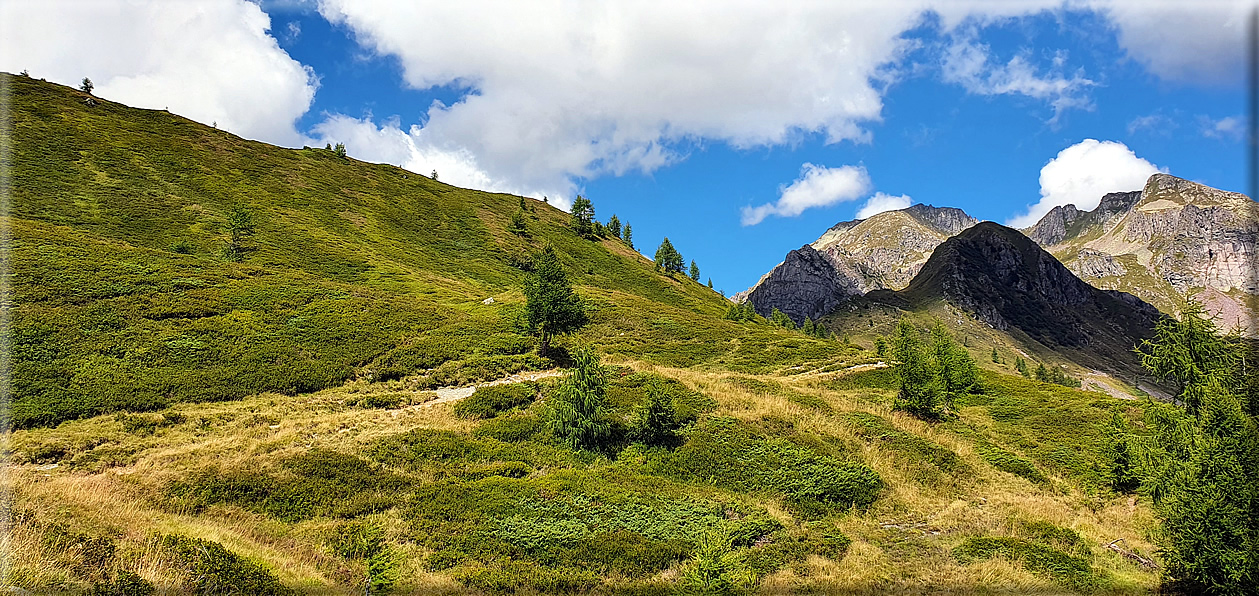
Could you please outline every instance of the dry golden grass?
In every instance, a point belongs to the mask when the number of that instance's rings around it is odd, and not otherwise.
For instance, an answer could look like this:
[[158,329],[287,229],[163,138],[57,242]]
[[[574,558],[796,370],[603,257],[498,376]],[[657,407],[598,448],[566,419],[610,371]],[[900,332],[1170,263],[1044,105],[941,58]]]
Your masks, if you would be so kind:
[[[11,467],[8,484],[19,520],[8,533],[14,578],[22,585],[77,586],[64,564],[67,556],[41,542],[39,525],[61,520],[70,527],[118,537],[121,564],[164,589],[179,589],[181,579],[151,546],[154,533],[176,533],[217,542],[272,569],[285,584],[306,593],[351,594],[357,568],[331,554],[323,544],[334,524],[317,520],[288,524],[232,506],[215,505],[194,516],[157,507],[154,497],[164,483],[205,465],[264,467],[282,457],[319,447],[354,453],[375,439],[421,427],[468,431],[476,424],[453,416],[451,404],[423,407],[433,394],[412,391],[411,405],[392,410],[362,409],[343,405],[349,395],[406,391],[405,382],[355,384],[296,397],[266,394],[235,402],[179,405],[186,422],[143,436],[129,435],[113,415],[65,423],[56,428],[14,432],[8,439],[19,459],[52,445],[65,449],[67,464],[52,469],[27,463]],[[1148,506],[1122,497],[1099,503],[1060,478],[1042,486],[992,468],[981,459],[970,440],[944,428],[891,411],[877,399],[881,390],[835,391],[825,389],[814,376],[763,377],[796,392],[824,399],[832,413],[806,408],[782,396],[751,391],[726,372],[663,367],[626,359],[608,362],[675,378],[719,402],[716,414],[754,421],[773,416],[790,421],[798,430],[832,438],[856,448],[858,456],[883,477],[889,488],[867,513],[844,516],[837,527],[854,542],[840,561],[814,556],[765,578],[759,591],[768,594],[802,591],[842,594],[1056,594],[1060,589],[1048,579],[1025,570],[1018,562],[996,559],[963,565],[948,554],[967,537],[1012,535],[1017,520],[1040,520],[1076,530],[1094,549],[1094,565],[1113,576],[1112,593],[1150,593],[1158,578],[1099,547],[1120,536],[1147,554],[1155,549],[1143,536],[1153,522]],[[957,454],[971,471],[965,478],[934,485],[921,483],[913,462],[859,436],[838,414],[861,411],[884,417],[895,429],[922,437]],[[404,542],[401,593],[454,594],[468,591],[447,574],[424,571],[420,564],[427,552]],[[374,514],[390,536],[401,536],[406,529],[398,511]],[[770,514],[788,524],[798,523],[773,499],[756,499]],[[111,448],[123,455],[92,461],[92,453]]]

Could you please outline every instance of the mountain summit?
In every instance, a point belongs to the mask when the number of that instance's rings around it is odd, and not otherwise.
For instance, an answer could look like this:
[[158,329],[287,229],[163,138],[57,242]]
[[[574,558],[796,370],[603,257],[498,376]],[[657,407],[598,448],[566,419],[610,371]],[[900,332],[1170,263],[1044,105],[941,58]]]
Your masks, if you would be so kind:
[[935,248],[947,238],[976,224],[977,220],[956,208],[917,204],[904,209],[880,213],[865,219],[841,222],[833,226],[814,242],[789,253],[783,262],[768,273],[752,288],[735,296],[736,300],[749,299],[756,310],[766,316],[776,307],[798,323],[807,317],[815,319],[826,314],[840,302],[849,297],[862,295],[873,290],[904,288],[924,264]]
[[1165,174],[1152,175],[1141,191],[1106,194],[1097,208],[1084,213],[1072,205],[1056,207],[1025,232],[1083,279],[1098,288],[1121,290],[1137,295],[1167,313],[1177,313],[1187,298],[1198,300],[1219,317],[1219,324],[1226,329],[1239,329],[1252,335],[1257,331],[1254,322],[1259,312],[1259,277],[1254,266],[1259,242],[1259,204],[1242,194],[1220,190]]
[[1064,352],[1073,360],[1098,368],[1136,369],[1131,349],[1140,339],[1148,337],[1160,314],[1156,308],[1125,292],[1098,289],[1079,279],[1055,258],[1019,231],[991,222],[982,222],[941,243],[908,286],[900,292],[873,292],[867,296],[873,300],[915,306],[941,299],[997,329],[1019,332],[1052,349]]

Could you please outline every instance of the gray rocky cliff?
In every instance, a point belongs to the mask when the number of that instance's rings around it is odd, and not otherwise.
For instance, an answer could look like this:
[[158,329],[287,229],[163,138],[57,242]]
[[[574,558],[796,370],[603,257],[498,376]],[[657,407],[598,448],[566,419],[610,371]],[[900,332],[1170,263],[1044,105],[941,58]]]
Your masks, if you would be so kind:
[[759,284],[747,293],[746,298],[758,313],[768,317],[775,308],[787,314],[798,324],[809,318],[816,319],[825,314],[848,297],[861,294],[860,281],[837,271],[831,262],[809,244],[790,252],[782,263],[763,278]]

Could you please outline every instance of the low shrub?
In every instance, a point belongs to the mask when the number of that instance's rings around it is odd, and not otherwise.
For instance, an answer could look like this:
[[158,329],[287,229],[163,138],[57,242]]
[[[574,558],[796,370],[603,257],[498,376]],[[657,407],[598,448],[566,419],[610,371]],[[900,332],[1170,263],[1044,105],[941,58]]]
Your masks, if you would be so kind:
[[915,462],[927,462],[946,474],[959,474],[967,472],[969,468],[959,456],[949,449],[939,445],[917,435],[898,430],[885,419],[876,415],[863,412],[850,412],[843,417],[858,436],[870,441],[878,441],[886,445],[889,450],[907,460]]
[[173,482],[165,488],[167,499],[178,509],[196,511],[214,503],[230,503],[289,522],[323,516],[353,517],[386,509],[394,505],[395,494],[407,485],[404,479],[358,457],[325,449],[314,449],[282,461],[278,471],[270,472],[244,468],[227,470],[207,469],[189,475],[186,479]]
[[160,536],[157,540],[157,547],[170,556],[175,567],[183,571],[185,581],[194,594],[248,594],[262,596],[286,596],[295,593],[283,586],[271,572],[259,564],[232,552],[216,542],[174,534]]
[[971,537],[952,551],[954,557],[964,564],[999,556],[1021,563],[1023,567],[1033,572],[1048,576],[1064,588],[1087,593],[1098,591],[1108,585],[1106,577],[1094,569],[1086,559],[1066,554],[1049,546],[1011,537]]
[[511,412],[487,420],[479,425],[473,432],[474,436],[491,438],[506,442],[514,442],[525,441],[535,436],[542,428],[541,420],[535,414],[524,412]]
[[119,570],[110,581],[94,584],[90,596],[153,596],[156,592],[155,586],[135,573],[125,570]]
[[457,402],[454,407],[454,413],[461,418],[468,418],[481,419],[492,418],[510,410],[526,406],[532,402],[537,396],[537,387],[529,383],[513,383],[480,387],[470,396]]
[[652,466],[657,472],[687,480],[708,483],[739,491],[765,491],[782,495],[786,503],[807,516],[820,515],[832,507],[865,509],[876,499],[884,486],[878,474],[863,464],[840,461],[834,458],[819,455],[811,450],[783,439],[761,435],[744,424],[730,418],[713,418],[703,422],[690,432],[685,444]]

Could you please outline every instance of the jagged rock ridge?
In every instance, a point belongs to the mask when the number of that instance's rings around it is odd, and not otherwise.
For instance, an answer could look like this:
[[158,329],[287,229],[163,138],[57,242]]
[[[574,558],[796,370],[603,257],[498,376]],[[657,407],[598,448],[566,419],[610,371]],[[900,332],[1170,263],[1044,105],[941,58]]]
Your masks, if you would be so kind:
[[1071,205],[1056,207],[1026,232],[1084,280],[1100,288],[1131,292],[1169,314],[1177,313],[1186,298],[1198,299],[1219,316],[1219,324],[1226,329],[1238,329],[1253,336],[1258,329],[1255,306],[1259,304],[1259,278],[1255,266],[1259,236],[1259,205],[1245,195],[1220,190],[1165,174],[1151,175],[1142,191],[1107,194],[1095,210],[1083,213]]

